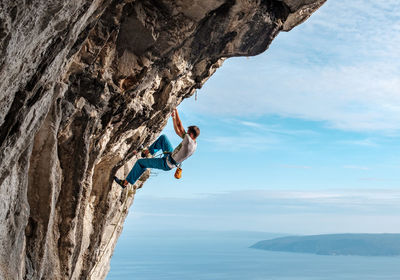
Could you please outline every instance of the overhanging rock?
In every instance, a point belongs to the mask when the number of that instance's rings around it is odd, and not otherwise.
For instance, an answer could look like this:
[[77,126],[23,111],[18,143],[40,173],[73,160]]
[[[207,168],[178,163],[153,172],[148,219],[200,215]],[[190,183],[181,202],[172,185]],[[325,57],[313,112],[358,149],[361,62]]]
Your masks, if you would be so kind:
[[41,1],[3,0],[0,5],[0,248],[0,279],[103,279],[108,271],[110,258],[134,195],[135,190],[123,191],[111,183],[113,174],[125,174],[135,161],[132,151],[141,145],[148,145],[160,132],[166,123],[171,111],[185,98],[190,97],[221,65],[224,59],[234,56],[251,56],[264,52],[278,33],[283,30],[288,31],[306,19],[324,3],[320,0],[272,0],[266,1],[232,0],[122,1],[102,0],[86,1],[82,0],[66,1],[55,0]]

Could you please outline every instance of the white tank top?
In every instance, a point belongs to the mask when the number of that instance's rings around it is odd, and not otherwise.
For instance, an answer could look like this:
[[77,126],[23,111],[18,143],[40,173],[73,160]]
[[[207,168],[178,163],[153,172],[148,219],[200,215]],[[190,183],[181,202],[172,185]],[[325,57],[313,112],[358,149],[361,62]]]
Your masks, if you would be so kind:
[[[189,135],[190,134],[185,134],[182,141],[174,150],[171,155],[171,156],[177,163],[181,163],[189,157],[195,152],[197,145],[196,141],[192,139]],[[170,166],[168,167],[174,168],[175,166],[167,160],[167,164]]]

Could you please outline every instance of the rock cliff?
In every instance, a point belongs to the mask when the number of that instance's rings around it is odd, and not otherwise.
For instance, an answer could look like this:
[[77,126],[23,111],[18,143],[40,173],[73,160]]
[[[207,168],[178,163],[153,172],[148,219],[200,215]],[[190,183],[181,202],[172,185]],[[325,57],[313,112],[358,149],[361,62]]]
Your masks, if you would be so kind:
[[111,182],[114,174],[124,175],[135,161],[132,151],[153,141],[165,125],[172,109],[202,86],[226,58],[234,56],[253,56],[265,51],[275,36],[281,31],[288,31],[309,17],[326,0],[136,0],[45,0],[0,0],[0,253],[0,279],[104,279],[109,268],[109,261],[129,208],[133,200],[135,189],[123,191]]

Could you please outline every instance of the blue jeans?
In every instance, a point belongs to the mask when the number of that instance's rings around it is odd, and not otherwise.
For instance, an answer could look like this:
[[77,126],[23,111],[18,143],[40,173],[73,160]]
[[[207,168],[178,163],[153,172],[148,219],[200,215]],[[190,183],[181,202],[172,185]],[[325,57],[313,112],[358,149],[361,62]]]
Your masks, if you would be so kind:
[[[134,184],[140,177],[147,168],[154,168],[164,170],[166,171],[171,170],[166,161],[168,157],[165,155],[161,158],[146,158],[137,160],[134,166],[126,178],[126,179],[130,184]],[[153,155],[158,151],[161,150],[164,152],[172,152],[173,148],[167,137],[165,135],[161,135],[149,148],[149,152]]]

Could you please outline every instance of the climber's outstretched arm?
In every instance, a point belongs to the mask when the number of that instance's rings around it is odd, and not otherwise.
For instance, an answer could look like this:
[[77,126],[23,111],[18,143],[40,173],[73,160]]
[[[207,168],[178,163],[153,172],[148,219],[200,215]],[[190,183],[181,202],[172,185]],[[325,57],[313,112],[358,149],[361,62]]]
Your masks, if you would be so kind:
[[181,121],[179,117],[179,115],[177,109],[174,109],[173,113],[172,111],[172,116],[174,129],[178,136],[181,136],[179,137],[183,138],[185,131]]

